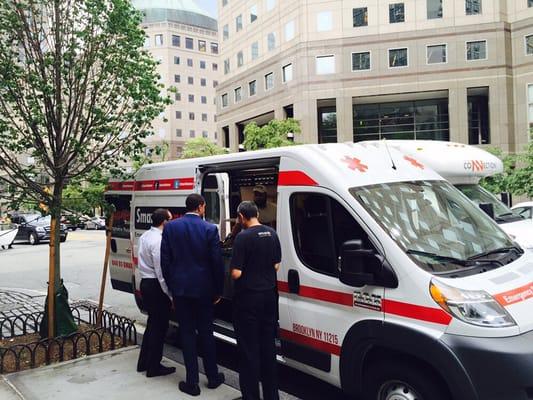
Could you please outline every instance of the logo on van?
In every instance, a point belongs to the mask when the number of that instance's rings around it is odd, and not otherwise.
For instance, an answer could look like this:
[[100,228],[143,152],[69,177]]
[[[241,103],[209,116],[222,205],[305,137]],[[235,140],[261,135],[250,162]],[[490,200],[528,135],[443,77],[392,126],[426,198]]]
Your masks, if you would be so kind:
[[382,311],[382,298],[381,296],[364,292],[359,292],[355,291],[353,295],[353,307],[360,307],[377,311]]
[[488,162],[481,160],[470,160],[464,162],[464,169],[468,171],[477,172],[482,172],[486,170],[495,170],[497,165],[493,162]]
[[345,156],[341,161],[347,164],[348,168],[354,171],[357,170],[363,173],[367,172],[368,168],[368,166],[364,164],[357,158],[353,157]]
[[152,223],[151,217],[154,211],[159,208],[167,208],[171,213],[174,219],[182,217],[186,213],[185,207],[165,207],[163,206],[159,207],[135,207],[135,230],[150,230]]

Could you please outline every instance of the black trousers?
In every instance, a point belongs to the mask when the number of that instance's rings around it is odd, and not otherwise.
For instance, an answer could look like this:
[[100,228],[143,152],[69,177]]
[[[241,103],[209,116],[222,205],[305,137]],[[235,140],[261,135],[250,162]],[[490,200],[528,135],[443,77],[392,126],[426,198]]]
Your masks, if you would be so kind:
[[143,338],[138,363],[137,369],[157,372],[162,358],[165,335],[168,329],[171,305],[170,299],[162,290],[158,279],[142,279],[140,286],[141,293],[143,300],[144,306],[148,314],[147,326]]
[[199,376],[197,346],[197,337],[201,348],[204,368],[208,380],[213,380],[217,378],[218,372],[218,368],[216,362],[216,346],[213,334],[213,329],[214,307],[211,299],[183,297],[181,296],[175,296],[174,301],[180,332],[185,365],[186,369],[186,383],[193,385],[198,384],[199,380]]
[[277,375],[275,339],[277,330],[278,312],[278,297],[276,289],[271,291],[250,291],[236,294],[233,300],[234,308],[234,325],[236,333],[239,358],[240,386],[244,400],[260,400],[259,385],[260,380],[262,384],[264,400],[279,400]]

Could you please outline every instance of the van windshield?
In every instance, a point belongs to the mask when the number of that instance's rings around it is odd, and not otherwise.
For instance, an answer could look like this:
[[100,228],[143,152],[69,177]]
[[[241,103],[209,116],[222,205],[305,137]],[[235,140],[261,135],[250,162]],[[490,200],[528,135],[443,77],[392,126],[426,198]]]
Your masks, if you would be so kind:
[[521,220],[524,218],[515,212],[514,212],[491,193],[476,184],[465,184],[463,185],[456,185],[457,188],[471,200],[478,205],[482,203],[488,203],[493,204],[494,210],[494,215],[496,222],[501,223],[511,222]]
[[[512,249],[521,252],[503,231],[499,229],[490,218],[450,184],[444,181],[418,181],[382,184],[350,189],[353,196],[374,218],[400,247],[423,269],[433,273],[446,273],[469,269],[480,262],[491,261],[491,256],[497,253],[504,253]],[[493,267],[504,265],[499,258]]]

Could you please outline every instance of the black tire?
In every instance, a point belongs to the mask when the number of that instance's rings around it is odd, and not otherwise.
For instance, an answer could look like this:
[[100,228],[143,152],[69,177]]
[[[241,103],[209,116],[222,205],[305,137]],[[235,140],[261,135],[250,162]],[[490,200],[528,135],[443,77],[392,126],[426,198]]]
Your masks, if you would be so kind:
[[60,242],[62,243],[66,241],[67,237],[66,236],[64,237],[60,237]]
[[31,233],[28,236],[28,241],[31,245],[35,245],[39,244],[39,239],[37,235],[33,232],[29,232]]
[[406,360],[405,363],[386,360],[372,364],[365,374],[365,381],[363,400],[387,400],[391,399],[420,400],[450,400],[451,396],[441,380],[429,371],[427,367],[419,366],[411,360]]

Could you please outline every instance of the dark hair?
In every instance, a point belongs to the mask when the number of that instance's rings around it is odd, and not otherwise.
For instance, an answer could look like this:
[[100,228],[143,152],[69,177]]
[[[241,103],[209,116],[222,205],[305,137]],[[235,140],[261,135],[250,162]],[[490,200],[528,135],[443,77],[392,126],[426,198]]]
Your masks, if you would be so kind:
[[152,221],[152,226],[154,227],[158,227],[165,221],[169,219],[169,210],[167,209],[159,208],[154,211],[151,217]]
[[237,209],[237,213],[242,214],[243,217],[247,220],[258,217],[258,208],[256,204],[254,202],[250,201],[244,201],[239,204],[239,205]]
[[186,199],[186,211],[189,212],[193,212],[197,210],[201,205],[205,204],[205,198],[198,194],[190,194]]

